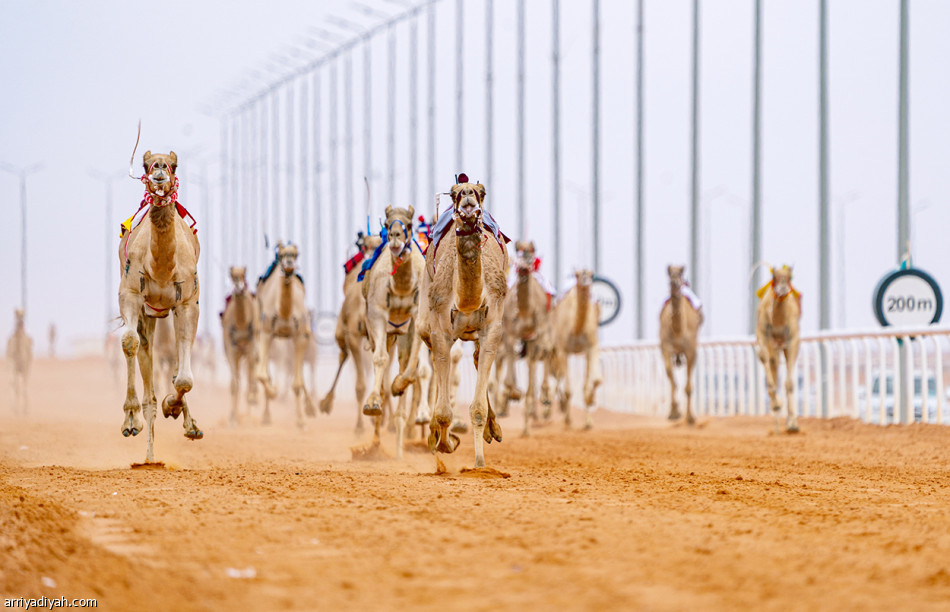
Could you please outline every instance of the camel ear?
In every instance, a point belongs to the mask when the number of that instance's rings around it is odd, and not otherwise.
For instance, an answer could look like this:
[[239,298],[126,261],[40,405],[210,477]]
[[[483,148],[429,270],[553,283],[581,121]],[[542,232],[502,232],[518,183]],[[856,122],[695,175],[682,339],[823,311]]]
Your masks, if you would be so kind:
[[171,163],[171,173],[176,173],[178,160],[176,153],[174,151],[170,151],[169,156]]
[[143,167],[145,172],[148,173],[149,163],[149,161],[152,156],[150,149],[149,151],[146,151],[143,155]]
[[456,184],[451,187],[450,194],[453,202],[453,206],[458,204],[459,195],[461,188],[459,184]]
[[408,213],[410,220],[410,224],[411,222],[411,221],[414,216],[414,211],[415,213],[414,207],[410,205],[408,208]]
[[480,204],[483,203],[486,193],[485,186],[479,183],[475,185],[475,190]]
[[392,210],[392,205],[387,205],[386,210],[385,208],[385,213],[387,217],[389,216]]
[[668,265],[667,270],[668,276],[672,276],[673,267],[672,265]]

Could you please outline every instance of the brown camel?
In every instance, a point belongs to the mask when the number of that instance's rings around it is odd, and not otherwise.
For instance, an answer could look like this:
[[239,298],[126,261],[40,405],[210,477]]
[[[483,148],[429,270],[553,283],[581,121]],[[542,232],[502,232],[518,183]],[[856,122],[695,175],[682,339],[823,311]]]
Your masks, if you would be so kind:
[[[418,400],[420,393],[417,371],[419,343],[416,338],[414,319],[418,311],[419,293],[425,262],[423,254],[413,239],[412,225],[414,208],[404,209],[387,206],[386,213],[387,248],[381,250],[378,257],[369,269],[360,285],[366,304],[366,328],[373,357],[374,375],[373,384],[363,407],[363,414],[376,418],[376,436],[383,413],[382,404],[383,387],[391,385],[387,377],[393,345],[397,346],[400,377],[407,383],[414,384],[414,403]],[[402,457],[403,438],[407,419],[406,398],[402,396],[405,386],[398,388],[392,386],[393,394],[401,395],[395,416],[395,426],[397,437],[397,459]],[[411,361],[416,369],[409,372],[406,368]]]
[[271,274],[260,278],[257,288],[257,296],[260,307],[262,324],[260,333],[257,378],[265,387],[265,406],[262,423],[266,425],[271,422],[269,404],[276,396],[276,390],[269,373],[270,349],[274,338],[290,339],[294,350],[293,380],[292,385],[296,402],[297,426],[302,429],[305,425],[304,414],[315,417],[315,411],[303,377],[303,361],[311,336],[310,314],[305,304],[305,288],[302,280],[296,272],[298,250],[295,245],[278,243],[276,260],[272,266]]
[[183,413],[184,435],[192,440],[201,439],[203,434],[192,417],[184,395],[194,387],[191,354],[199,316],[199,287],[197,266],[200,248],[196,233],[178,213],[176,172],[178,159],[175,153],[154,155],[148,150],[143,159],[147,212],[140,223],[123,236],[119,246],[120,273],[119,308],[123,324],[121,343],[127,366],[127,395],[124,406],[125,416],[122,428],[123,436],[137,435],[142,429],[141,413],[143,408],[138,399],[135,386],[135,360],[137,356],[143,384],[144,411],[147,422],[147,462],[153,461],[154,422],[157,409],[154,391],[152,351],[156,318],[173,315],[177,361],[173,393],[166,396],[162,402],[163,416],[176,418]]
[[446,219],[437,221],[433,239],[426,252],[426,272],[423,276],[418,326],[420,335],[432,352],[437,392],[428,441],[430,451],[455,452],[460,438],[449,431],[453,420],[453,411],[450,402],[450,354],[453,343],[458,339],[475,342],[474,360],[477,372],[476,386],[470,410],[475,446],[475,467],[485,467],[483,441],[502,440],[502,432],[490,403],[488,392],[489,375],[502,338],[502,321],[507,290],[506,277],[508,256],[504,238],[493,219],[482,209],[486,193],[484,185],[469,183],[466,176],[462,175],[450,191],[454,210]]
[[[499,414],[507,414],[508,399],[517,399],[522,396],[515,383],[515,364],[519,357],[526,358],[528,366],[528,378],[525,399],[525,415],[523,436],[530,436],[530,422],[539,420],[536,407],[538,397],[536,385],[538,364],[546,370],[553,350],[553,335],[550,324],[548,295],[533,274],[536,257],[533,243],[529,241],[517,241],[516,246],[517,257],[515,261],[516,277],[514,291],[510,290],[505,302],[504,323],[504,343],[499,358],[504,363],[506,372],[504,383],[497,385],[500,391]],[[547,419],[550,415],[550,399],[547,376],[542,376],[542,402],[545,406],[543,418]]]
[[687,367],[685,387],[686,401],[686,422],[692,425],[695,421],[692,409],[693,371],[696,363],[697,341],[699,328],[703,321],[703,316],[700,305],[689,290],[685,280],[685,266],[672,266],[667,267],[670,286],[670,297],[664,304],[660,314],[660,343],[667,374],[671,388],[671,408],[668,418],[675,421],[681,417],[676,396],[676,383],[674,377],[674,365],[682,365],[684,358]]
[[568,366],[568,357],[572,354],[583,354],[586,358],[586,372],[584,390],[585,412],[585,429],[590,429],[592,425],[591,410],[595,400],[596,389],[602,382],[598,333],[600,314],[600,305],[591,298],[591,287],[593,280],[593,272],[589,270],[580,270],[575,272],[576,283],[556,306],[553,318],[555,345],[553,360],[553,369],[559,389],[560,410],[565,414],[565,426],[569,428],[571,424],[570,398],[572,394]]
[[784,266],[779,269],[772,269],[772,280],[757,292],[761,300],[757,310],[756,338],[759,358],[765,368],[768,393],[772,410],[775,416],[774,430],[777,434],[781,431],[779,417],[782,402],[777,398],[778,368],[780,354],[784,352],[787,372],[785,382],[787,410],[786,431],[793,434],[799,431],[797,420],[795,397],[795,370],[799,349],[799,328],[801,313],[801,294],[791,285],[792,267]]
[[11,364],[13,371],[14,405],[14,414],[25,417],[28,411],[28,403],[27,380],[32,362],[33,354],[32,350],[33,342],[25,329],[25,318],[23,309],[15,309],[15,330],[8,340],[6,350],[6,358]]
[[258,382],[256,378],[257,352],[261,322],[259,306],[255,295],[249,291],[246,279],[246,267],[231,266],[229,271],[232,284],[231,293],[221,314],[222,334],[225,353],[231,373],[231,390],[232,408],[230,419],[231,425],[237,425],[239,415],[238,411],[242,362],[247,365],[247,391],[246,402],[248,407],[257,404],[258,392]]
[[361,269],[360,263],[369,258],[382,241],[380,236],[372,235],[361,238],[360,245],[362,258],[355,258],[355,263],[344,278],[344,299],[338,315],[335,336],[340,351],[337,371],[330,389],[320,403],[320,412],[331,413],[335,394],[335,389],[344,365],[348,358],[352,357],[356,373],[355,391],[357,406],[357,414],[356,433],[362,432],[363,428],[362,407],[365,396],[365,370],[368,351],[364,349],[364,342],[367,338],[366,334],[365,313],[366,308],[361,285],[356,282]]

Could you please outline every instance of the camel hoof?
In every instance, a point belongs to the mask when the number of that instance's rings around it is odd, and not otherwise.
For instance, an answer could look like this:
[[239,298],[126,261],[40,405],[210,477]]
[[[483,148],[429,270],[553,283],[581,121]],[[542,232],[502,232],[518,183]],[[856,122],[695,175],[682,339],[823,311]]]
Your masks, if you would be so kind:
[[204,434],[200,429],[195,428],[190,430],[189,430],[184,433],[185,437],[191,440],[198,440],[202,439]]
[[438,427],[434,428],[430,426],[430,432],[427,441],[430,452],[439,452],[449,454],[454,452],[460,444],[460,438],[452,433]]
[[393,396],[401,396],[412,382],[408,377],[405,377],[400,374],[396,376],[392,383],[391,388],[391,392]]
[[261,425],[266,426],[272,425],[272,421],[271,417],[269,413],[266,413],[262,416]]
[[177,419],[181,414],[183,405],[183,401],[178,399],[176,395],[170,394],[164,398],[162,406],[163,410],[163,416],[167,419],[170,415],[173,419]]
[[316,411],[312,401],[308,398],[305,402],[305,416],[312,418],[316,417]]
[[483,432],[483,437],[486,442],[490,444],[493,440],[500,442],[502,441],[502,431],[501,427],[494,418],[490,418]]
[[463,434],[468,433],[469,429],[467,424],[463,421],[459,419],[454,419],[451,426],[450,431],[454,433]]
[[681,414],[677,411],[671,411],[668,416],[668,420],[673,421],[679,420],[681,418]]
[[686,419],[686,423],[689,425],[695,425],[695,419],[693,415],[689,414]]
[[321,413],[326,414],[330,414],[332,410],[333,404],[333,398],[331,395],[327,395],[320,403],[319,408]]
[[372,406],[368,405],[364,405],[362,411],[364,415],[369,416],[375,417],[382,416],[382,409],[378,403],[374,403]]
[[588,431],[593,429],[593,427],[592,423],[585,423],[584,428],[585,431]]
[[415,425],[423,425],[428,424],[431,420],[431,416],[427,414],[420,413],[415,420]]
[[443,438],[442,442],[439,446],[439,451],[443,453],[453,453],[458,447],[460,443],[460,438],[450,432],[447,437]]
[[517,388],[513,388],[508,391],[508,398],[515,401],[521,400],[523,397],[523,391]]
[[787,433],[800,433],[799,425],[795,424],[790,424],[792,425],[788,425],[786,429]]

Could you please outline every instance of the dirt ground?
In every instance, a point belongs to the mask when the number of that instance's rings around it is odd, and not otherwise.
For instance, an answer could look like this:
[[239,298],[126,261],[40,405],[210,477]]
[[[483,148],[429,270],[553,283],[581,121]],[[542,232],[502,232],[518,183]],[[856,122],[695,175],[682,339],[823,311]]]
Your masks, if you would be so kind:
[[[875,427],[848,420],[803,420],[800,436],[770,435],[770,420],[758,418],[716,418],[691,429],[661,420],[597,411],[594,431],[567,431],[553,423],[524,440],[517,415],[502,420],[506,441],[486,447],[487,463],[510,478],[463,474],[474,461],[470,435],[445,462],[449,472],[437,476],[432,455],[409,452],[405,460],[354,461],[350,449],[370,441],[353,433],[355,406],[338,401],[333,416],[313,419],[304,433],[295,430],[290,403],[279,403],[272,426],[227,427],[228,392],[222,387],[195,389],[190,404],[206,439],[194,443],[183,438],[180,422],[162,419],[156,425],[156,457],[168,464],[165,470],[132,470],[130,463],[144,461],[144,434],[128,440],[120,435],[122,395],[102,360],[38,361],[33,374],[30,418],[14,418],[5,363],[0,401],[0,597],[94,597],[105,610],[572,609],[728,610],[896,610],[950,609],[950,428],[938,426]],[[392,455],[394,437],[385,433],[382,446]]]

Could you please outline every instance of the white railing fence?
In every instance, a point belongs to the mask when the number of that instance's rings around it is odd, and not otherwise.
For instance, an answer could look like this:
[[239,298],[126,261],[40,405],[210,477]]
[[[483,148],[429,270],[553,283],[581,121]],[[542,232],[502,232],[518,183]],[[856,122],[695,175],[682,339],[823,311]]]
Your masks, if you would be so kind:
[[[829,418],[846,416],[881,424],[920,422],[931,423],[950,423],[950,399],[944,383],[950,361],[950,328],[886,328],[866,331],[833,331],[803,335],[795,371],[796,391],[794,399],[800,416]],[[770,413],[763,367],[757,357],[754,337],[730,339],[713,339],[700,342],[694,376],[694,411],[699,415],[764,415]],[[604,406],[617,411],[664,416],[669,410],[670,389],[658,342],[633,344],[603,350],[604,385],[601,400]],[[784,404],[785,365],[783,357],[780,361],[778,394]],[[682,393],[686,367],[676,368],[678,392]],[[913,381],[904,387],[903,402],[898,396],[902,380]],[[903,345],[906,356],[903,372],[900,367],[900,353]],[[821,350],[826,352],[825,369],[821,371]],[[827,385],[827,396],[822,391],[823,385]]]

